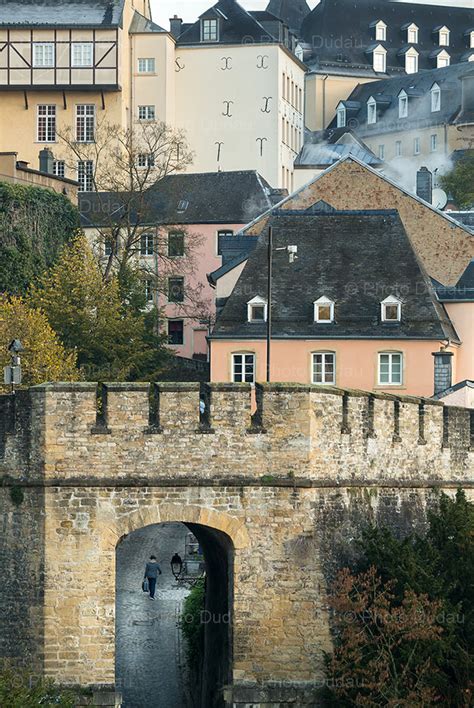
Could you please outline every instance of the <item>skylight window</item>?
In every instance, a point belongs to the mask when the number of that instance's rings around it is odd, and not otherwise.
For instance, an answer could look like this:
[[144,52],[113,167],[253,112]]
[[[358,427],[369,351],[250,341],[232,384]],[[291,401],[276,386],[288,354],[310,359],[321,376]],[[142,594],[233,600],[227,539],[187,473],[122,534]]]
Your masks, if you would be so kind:
[[257,296],[250,300],[247,304],[247,318],[248,322],[267,322],[267,301],[259,296]]
[[400,300],[394,296],[391,295],[381,302],[381,316],[382,322],[391,323],[396,323],[401,321],[401,316],[402,304]]
[[178,203],[177,212],[180,213],[184,213],[187,209],[189,205],[189,202],[186,200],[180,200]]
[[318,323],[334,323],[334,303],[335,302],[324,296],[323,296],[314,302],[314,321]]

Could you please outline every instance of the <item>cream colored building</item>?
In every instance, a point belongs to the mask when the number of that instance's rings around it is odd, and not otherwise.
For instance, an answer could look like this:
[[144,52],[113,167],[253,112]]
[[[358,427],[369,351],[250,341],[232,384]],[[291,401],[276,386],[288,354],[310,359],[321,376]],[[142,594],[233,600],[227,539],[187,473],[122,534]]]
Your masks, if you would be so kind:
[[275,187],[293,188],[293,162],[302,145],[305,65],[295,56],[296,43],[283,22],[247,12],[234,0],[221,0],[192,25],[183,25],[177,18],[172,22],[173,34],[152,22],[148,0],[84,1],[81,10],[66,3],[59,14],[57,3],[13,0],[2,11],[0,21],[0,151],[20,150],[26,162],[36,164],[39,150],[47,146],[55,153],[55,174],[79,180],[82,190],[90,189],[91,165],[84,160],[77,167],[64,163],[64,148],[58,135],[67,126],[72,126],[78,142],[92,142],[97,121],[105,117],[108,122],[126,129],[141,121],[163,121],[173,128],[184,129],[194,160],[189,170],[195,172],[256,169]]

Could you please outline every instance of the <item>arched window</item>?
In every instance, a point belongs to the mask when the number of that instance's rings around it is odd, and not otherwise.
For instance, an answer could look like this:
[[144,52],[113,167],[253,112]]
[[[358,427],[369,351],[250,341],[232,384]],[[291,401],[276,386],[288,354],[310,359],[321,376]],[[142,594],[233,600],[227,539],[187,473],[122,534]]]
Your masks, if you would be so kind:
[[441,90],[439,85],[436,82],[431,88],[430,92],[431,98],[431,112],[435,112],[440,111],[441,107]]
[[408,116],[408,97],[405,91],[403,89],[398,96],[398,112],[399,118],[404,118]]
[[403,369],[404,365],[403,354],[400,352],[385,351],[387,352],[378,352],[378,374],[377,379],[378,385],[385,386],[399,386],[403,384]]
[[322,385],[335,385],[336,381],[336,352],[322,351],[321,352],[312,352],[312,383]]
[[375,99],[371,96],[367,102],[367,124],[375,124],[377,121],[377,105]]
[[340,103],[337,108],[337,126],[338,128],[345,127],[346,125],[346,109],[343,103]]

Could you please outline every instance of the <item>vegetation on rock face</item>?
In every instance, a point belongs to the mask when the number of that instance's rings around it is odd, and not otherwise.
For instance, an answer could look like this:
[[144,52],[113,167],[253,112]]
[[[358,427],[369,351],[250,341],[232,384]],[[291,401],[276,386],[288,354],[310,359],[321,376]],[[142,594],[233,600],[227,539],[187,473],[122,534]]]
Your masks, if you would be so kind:
[[80,224],[78,211],[65,196],[57,194],[50,190],[38,187],[4,183],[0,183],[0,292],[15,294],[24,293],[32,281],[55,262],[63,245],[69,241]]
[[0,707],[5,708],[36,708],[40,706],[47,708],[74,708],[80,695],[76,692],[68,689],[62,689],[49,679],[44,679],[25,671],[21,671],[8,665],[4,662],[0,667]]
[[444,190],[451,194],[455,202],[460,209],[466,209],[471,208],[474,204],[474,150],[468,152],[465,156],[458,160],[451,171],[439,179]]
[[30,292],[31,303],[42,311],[66,348],[77,352],[77,361],[84,378],[91,380],[136,380],[140,378],[158,376],[160,370],[172,354],[164,347],[163,337],[154,335],[154,319],[156,311],[144,312],[144,294],[141,301],[137,293],[139,289],[130,271],[128,292],[123,292],[116,277],[103,278],[100,267],[85,237],[77,236],[61,253],[57,263],[39,279]]
[[458,491],[455,499],[441,494],[438,509],[428,514],[429,527],[425,536],[412,535],[400,541],[387,529],[369,528],[363,536],[361,543],[362,556],[357,567],[340,571],[334,586],[331,602],[334,615],[335,645],[334,653],[328,657],[328,699],[335,706],[448,706],[455,707],[472,705],[474,689],[474,504],[468,502],[463,491]]
[[202,614],[204,610],[205,596],[205,580],[200,578],[192,588],[189,594],[185,599],[180,624],[184,636],[186,640],[186,651],[189,669],[195,674],[199,671],[200,663],[202,658],[204,635],[204,625],[202,621]]
[[81,376],[76,366],[76,357],[74,352],[67,351],[50,325],[45,315],[20,297],[13,296],[9,297],[0,295],[0,342],[4,344],[0,349],[0,368],[10,364],[11,360],[6,346],[15,338],[21,339],[24,350],[21,355],[23,384],[32,385],[48,381],[71,381],[76,380]]

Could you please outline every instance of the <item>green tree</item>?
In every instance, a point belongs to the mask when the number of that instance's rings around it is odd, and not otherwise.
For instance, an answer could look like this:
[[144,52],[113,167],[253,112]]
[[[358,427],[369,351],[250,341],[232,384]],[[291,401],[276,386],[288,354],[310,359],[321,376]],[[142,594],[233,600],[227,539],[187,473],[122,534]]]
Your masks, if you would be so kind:
[[[337,638],[335,655],[329,660],[333,677],[347,676],[351,663],[353,672],[364,671],[364,653],[349,654],[349,642],[340,641],[347,632],[339,607],[354,600],[354,591],[368,573],[375,572],[374,581],[382,592],[388,595],[391,611],[399,612],[409,596],[421,606],[421,617],[433,634],[428,642],[419,646],[412,657],[408,637],[401,637],[397,651],[392,660],[393,671],[400,675],[409,665],[407,659],[420,661],[415,688],[421,692],[410,699],[413,705],[471,706],[474,695],[474,534],[474,505],[467,500],[464,492],[459,490],[454,499],[442,493],[436,509],[428,512],[428,528],[425,535],[414,534],[400,540],[387,529],[372,527],[366,529],[359,543],[361,558],[352,572],[346,571],[346,587],[337,586],[334,599]],[[349,698],[355,702],[346,705],[391,705],[375,698],[373,690],[365,693],[353,688]],[[367,632],[365,625],[368,615],[370,624],[370,604],[367,600],[364,610],[351,615],[354,634]],[[360,703],[362,696],[375,702]],[[336,689],[333,695],[341,697],[342,693]]]
[[457,205],[462,209],[471,208],[474,204],[474,149],[466,153],[462,158],[458,160],[451,171],[440,178],[440,182],[443,188],[452,195]]
[[186,653],[189,667],[196,677],[200,667],[203,654],[204,630],[204,625],[202,619],[202,614],[205,608],[205,579],[202,578],[197,581],[184,601],[183,610],[180,621],[180,626],[186,641]]
[[164,346],[163,339],[155,335],[150,321],[154,317],[143,312],[136,294],[136,288],[128,288],[134,291],[133,304],[125,299],[116,276],[105,280],[85,236],[81,235],[75,238],[71,244],[63,250],[57,263],[39,279],[38,283],[31,288],[30,297],[32,304],[42,310],[66,347],[77,352],[78,365],[84,377],[90,380],[135,380],[146,377],[156,378],[171,355]]
[[76,691],[61,688],[52,681],[9,666],[5,661],[0,666],[0,705],[4,708],[36,708],[40,706],[47,708],[74,708],[78,701],[79,695]]
[[0,183],[0,291],[15,294],[24,293],[34,279],[55,262],[63,245],[70,240],[79,224],[78,211],[66,197],[44,188],[14,184]]
[[48,381],[70,381],[79,379],[80,374],[76,366],[76,357],[74,352],[68,352],[61,343],[57,335],[51,327],[45,315],[40,311],[32,307],[19,296],[0,296],[0,367],[10,364],[10,356],[7,350],[9,343],[16,338],[20,339],[25,350],[22,354],[22,362],[23,384],[32,385]]

